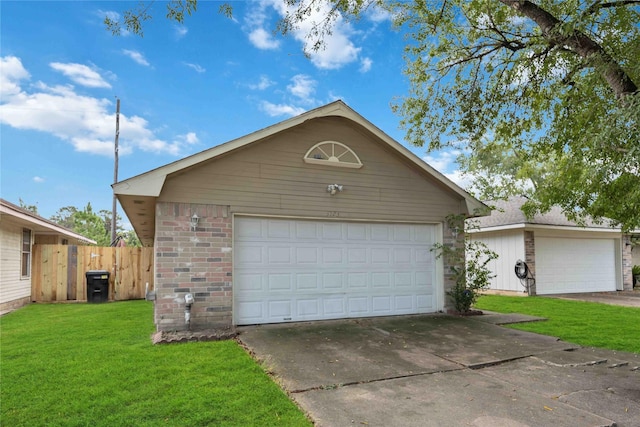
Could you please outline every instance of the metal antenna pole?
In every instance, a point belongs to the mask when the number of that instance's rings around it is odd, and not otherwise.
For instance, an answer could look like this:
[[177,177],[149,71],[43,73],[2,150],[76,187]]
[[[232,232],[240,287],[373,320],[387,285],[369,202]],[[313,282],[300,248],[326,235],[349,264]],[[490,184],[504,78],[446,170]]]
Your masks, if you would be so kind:
[[[116,127],[114,149],[114,184],[118,182],[118,151],[119,129],[120,100],[121,99],[117,98],[116,113]],[[116,223],[117,213],[116,211],[117,207],[117,199],[114,191],[113,197],[112,212],[111,235],[111,241],[114,245],[116,240],[117,234],[117,227]]]

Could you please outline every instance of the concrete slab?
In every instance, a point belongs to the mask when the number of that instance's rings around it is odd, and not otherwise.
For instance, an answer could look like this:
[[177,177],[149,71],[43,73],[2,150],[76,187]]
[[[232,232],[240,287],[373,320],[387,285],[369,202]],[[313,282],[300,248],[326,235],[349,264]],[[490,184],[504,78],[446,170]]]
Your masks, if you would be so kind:
[[315,322],[239,328],[239,338],[266,366],[300,405],[321,426],[381,425],[386,426],[462,425],[481,426],[608,426],[640,426],[640,355],[584,348],[549,337],[505,328],[477,319],[482,316],[460,317],[435,315]]
[[482,374],[507,383],[522,390],[525,395],[543,396],[616,421],[618,426],[640,426],[640,355],[636,354],[584,348],[569,352],[555,352],[516,361],[504,366],[493,366],[482,370]]
[[542,317],[533,316],[516,313],[499,313],[483,310],[483,315],[473,316],[468,319],[490,323],[496,325],[502,325],[520,323],[524,323],[542,321],[548,320],[546,318]]
[[318,426],[399,426],[408,427],[439,426],[514,427],[537,426],[614,426],[613,421],[576,408],[551,398],[522,392],[521,388],[494,378],[484,376],[475,371],[465,370],[378,382],[329,390],[317,390],[294,395],[294,399],[308,411]]
[[580,293],[547,295],[545,297],[575,300],[600,303],[604,304],[631,307],[640,307],[640,289],[628,291]]
[[351,321],[326,322],[280,325],[267,325],[259,327],[241,328],[240,339],[262,362],[270,371],[274,372],[285,389],[292,392],[321,388],[331,388],[341,385],[458,369],[463,369],[461,365],[421,350],[417,343],[376,322],[370,322],[372,326],[364,326],[365,321]]

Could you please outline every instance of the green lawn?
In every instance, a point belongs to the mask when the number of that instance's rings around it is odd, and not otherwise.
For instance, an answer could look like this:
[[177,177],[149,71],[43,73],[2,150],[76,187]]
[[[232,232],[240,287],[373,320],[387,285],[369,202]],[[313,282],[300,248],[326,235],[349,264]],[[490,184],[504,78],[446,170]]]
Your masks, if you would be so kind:
[[235,341],[189,343],[152,346],[150,336],[154,329],[151,303],[144,301],[131,301],[96,305],[84,304],[32,305],[0,318],[1,424],[8,426],[213,426],[311,426],[305,416]]
[[563,300],[545,297],[514,297],[491,295],[485,295],[480,297],[475,307],[481,309],[505,313],[518,313],[544,317],[550,320],[538,322],[508,325],[513,328],[557,337],[565,341],[585,346],[596,347],[640,353],[640,308],[622,307],[596,303]]

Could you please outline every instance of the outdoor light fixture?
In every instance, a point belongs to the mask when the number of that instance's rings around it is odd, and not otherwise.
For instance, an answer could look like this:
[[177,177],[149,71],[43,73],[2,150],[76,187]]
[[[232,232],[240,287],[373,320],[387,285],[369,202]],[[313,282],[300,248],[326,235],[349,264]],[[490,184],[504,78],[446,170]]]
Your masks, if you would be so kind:
[[460,231],[459,228],[460,227],[453,227],[451,230],[452,235],[454,239],[457,239],[458,236]]
[[329,184],[327,188],[327,193],[328,191],[331,195],[335,195],[337,192],[341,192],[343,189],[343,185],[337,184]]
[[195,231],[199,221],[199,218],[196,212],[191,216],[190,220],[191,230],[194,231]]

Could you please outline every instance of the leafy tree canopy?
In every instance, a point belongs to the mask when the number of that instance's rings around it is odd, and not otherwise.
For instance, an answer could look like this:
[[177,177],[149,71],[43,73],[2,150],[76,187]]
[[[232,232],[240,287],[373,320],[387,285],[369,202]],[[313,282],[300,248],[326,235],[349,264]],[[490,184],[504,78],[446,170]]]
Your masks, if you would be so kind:
[[22,198],[19,198],[19,205],[21,208],[31,212],[32,213],[36,215],[38,215],[38,209],[37,204],[35,205],[30,205],[25,202],[24,202]]
[[[81,210],[73,206],[67,206],[59,209],[50,219],[58,224],[75,232],[96,241],[98,246],[110,246],[111,242],[111,228],[112,212],[106,210],[94,211],[89,202],[86,207]],[[118,236],[124,240],[128,246],[142,246],[137,236],[133,230],[125,231],[121,225],[121,217],[117,215],[117,225]]]
[[[640,229],[640,0],[536,0],[283,0],[290,6],[290,12],[277,27],[284,34],[299,26],[324,4],[330,6],[324,20],[318,23],[309,34],[318,50],[338,17],[355,19],[369,7],[386,8],[397,27],[408,35],[405,51],[406,73],[411,84],[409,93],[394,105],[410,142],[434,150],[450,147],[461,151],[461,167],[474,181],[474,191],[479,198],[492,199],[517,194],[530,197],[523,210],[530,215],[559,204],[570,218],[579,219],[585,215],[611,218],[625,230]],[[141,4],[140,9],[125,12],[123,22],[105,21],[110,31],[119,32],[121,25],[133,33],[142,34],[142,23],[149,18],[148,8]],[[167,18],[181,22],[197,8],[197,0],[177,0],[168,3]],[[221,12],[230,15],[230,6],[222,5]]]

